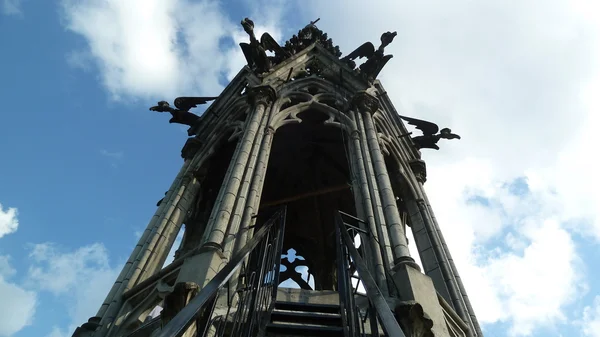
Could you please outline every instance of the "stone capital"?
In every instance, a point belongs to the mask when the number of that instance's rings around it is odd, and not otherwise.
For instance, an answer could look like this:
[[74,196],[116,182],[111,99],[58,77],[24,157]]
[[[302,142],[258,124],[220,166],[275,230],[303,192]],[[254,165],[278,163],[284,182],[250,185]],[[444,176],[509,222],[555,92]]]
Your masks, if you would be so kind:
[[267,126],[269,127],[266,127],[265,133],[268,135],[274,135],[276,131],[272,126]]
[[256,105],[261,104],[267,105],[273,102],[277,96],[277,92],[272,86],[268,85],[258,85],[260,86],[248,87],[247,92],[249,103]]
[[423,184],[426,182],[427,175],[426,168],[426,164],[423,160],[419,159],[417,159],[410,162],[409,163],[411,169],[415,175],[418,181]]
[[372,95],[364,91],[358,93],[353,97],[352,101],[354,106],[361,112],[365,112],[373,114],[378,111],[380,105],[378,99]]
[[360,131],[356,129],[355,129],[351,131],[350,135],[351,139],[356,140],[360,139]]
[[196,137],[191,137],[193,138],[188,138],[181,151],[181,155],[185,160],[192,159],[198,151],[202,146],[203,142]]

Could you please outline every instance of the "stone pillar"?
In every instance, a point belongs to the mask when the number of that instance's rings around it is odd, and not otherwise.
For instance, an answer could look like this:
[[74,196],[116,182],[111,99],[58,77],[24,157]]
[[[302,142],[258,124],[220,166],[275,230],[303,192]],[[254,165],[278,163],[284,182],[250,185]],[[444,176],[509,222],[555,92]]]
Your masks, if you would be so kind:
[[[224,246],[224,254],[230,259],[233,252],[237,251],[236,247],[241,248],[239,244],[243,242],[245,245],[245,234],[242,238],[241,232],[247,234],[247,228],[241,228],[243,217],[246,215],[248,202],[252,202],[255,197],[250,190],[251,184],[255,181],[258,176],[254,174],[258,163],[260,172],[261,163],[259,160],[259,155],[264,146],[263,146],[265,139],[263,139],[270,115],[267,111],[272,109],[272,104],[275,97],[275,92],[269,91],[270,87],[259,87],[250,92],[249,102],[254,106],[264,105],[265,109],[262,114],[260,124],[253,143],[241,186],[235,204]],[[266,163],[264,163],[264,169],[263,173],[266,172]]]
[[380,225],[376,220],[369,185],[366,169],[366,164],[360,142],[360,134],[359,130],[353,130],[351,136],[351,142],[350,153],[356,158],[350,158],[350,163],[356,163],[355,167],[357,168],[355,171],[359,176],[353,179],[358,183],[355,186],[361,191],[362,208],[365,214],[365,220],[369,227],[369,231],[372,236],[368,242],[369,250],[372,256],[373,261],[370,261],[373,267],[374,277],[378,285],[384,294],[389,294],[388,284],[387,286],[386,268],[389,268],[389,263],[384,264],[384,260],[387,256],[385,248],[385,242],[382,238]]
[[423,185],[426,180],[426,166],[422,160],[415,160],[409,164],[417,182],[416,199],[406,201],[407,206],[411,220],[413,233],[426,274],[431,277],[438,291],[453,308],[461,319],[471,328],[471,336],[482,336],[482,333],[453,261],[429,203]]
[[372,117],[373,113],[377,112],[379,105],[378,99],[365,92],[361,92],[353,98],[355,104],[363,116],[366,136],[378,186],[383,204],[383,210],[390,240],[395,265],[406,262],[412,264],[416,263],[411,257],[408,249],[408,245],[392,188],[378,140]]
[[153,243],[156,243],[156,239],[160,234],[162,229],[160,225],[165,223],[165,219],[168,219],[172,214],[185,188],[183,179],[189,167],[190,160],[186,160],[158,208],[138,242],[132,253],[99,310],[96,317],[101,317],[100,330],[99,336],[105,335],[108,330],[108,324],[114,320],[115,316],[122,306],[121,295],[136,284],[142,281],[138,279],[140,270],[145,267],[148,258],[154,247]]
[[276,93],[270,86],[260,86],[249,89],[249,98],[254,101],[254,108],[248,121],[246,129],[240,143],[240,151],[232,160],[231,166],[232,170],[228,180],[224,184],[225,190],[219,203],[215,205],[216,212],[214,212],[209,221],[210,234],[205,245],[211,245],[222,250],[222,246],[233,209],[248,161],[251,149],[257,134],[260,123],[269,101],[275,97]]
[[238,233],[238,237],[233,250],[235,253],[245,246],[247,242],[252,236],[249,228],[256,220],[252,217],[257,214],[261,195],[267,170],[271,147],[275,131],[271,126],[267,126],[265,131],[264,138],[261,145],[257,160],[256,167],[245,206]]

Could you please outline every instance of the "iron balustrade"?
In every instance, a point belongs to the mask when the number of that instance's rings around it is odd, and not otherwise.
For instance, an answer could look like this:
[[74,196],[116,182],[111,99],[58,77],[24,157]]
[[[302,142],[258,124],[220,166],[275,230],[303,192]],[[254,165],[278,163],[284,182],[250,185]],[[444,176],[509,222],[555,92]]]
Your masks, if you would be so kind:
[[[198,329],[197,336],[225,336],[246,337],[255,336],[266,324],[276,298],[285,225],[286,211],[285,207],[278,211],[262,226],[242,249],[233,256],[229,263],[218,272],[184,308],[163,327],[157,337],[180,337],[193,322],[197,322]],[[232,294],[230,281],[235,272],[241,268],[237,290]]]
[[[378,287],[363,258],[364,250],[363,239],[367,239],[369,235],[367,231],[344,222],[342,216],[349,217],[362,223],[362,221],[342,212],[337,212],[336,218],[337,279],[340,302],[340,309],[346,337],[371,336],[380,336],[380,325],[385,336],[394,337],[406,337],[381,291]],[[360,291],[365,293],[365,308],[361,309],[356,300],[361,296]],[[361,235],[361,245],[356,249],[354,239],[357,235]],[[369,331],[364,325],[369,320]]]

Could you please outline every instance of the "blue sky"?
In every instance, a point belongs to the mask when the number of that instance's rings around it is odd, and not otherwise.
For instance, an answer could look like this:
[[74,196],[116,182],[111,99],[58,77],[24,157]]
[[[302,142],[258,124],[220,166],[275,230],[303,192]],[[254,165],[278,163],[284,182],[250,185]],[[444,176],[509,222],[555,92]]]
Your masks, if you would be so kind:
[[399,35],[388,49],[394,56],[380,77],[399,112],[446,124],[463,137],[460,141],[442,142],[440,151],[423,152],[428,165],[427,192],[487,336],[600,336],[600,276],[595,267],[599,259],[600,199],[594,148],[599,117],[600,65],[600,10],[594,1],[546,0],[543,7],[530,1],[509,4],[504,1],[421,1],[322,1],[243,0],[214,2],[205,0],[57,1],[0,0],[0,73],[3,79],[1,94],[5,105],[0,126],[0,144],[3,150],[0,179],[0,336],[68,336],[95,312],[181,164],[180,150],[186,139],[185,128],[168,123],[168,117],[148,110],[155,102],[188,95],[218,95],[229,79],[245,64],[237,43],[247,40],[238,22],[247,15],[254,20],[260,33],[266,30],[282,42],[310,21],[320,17],[319,25],[346,54],[365,41],[377,42],[382,31],[397,30]]

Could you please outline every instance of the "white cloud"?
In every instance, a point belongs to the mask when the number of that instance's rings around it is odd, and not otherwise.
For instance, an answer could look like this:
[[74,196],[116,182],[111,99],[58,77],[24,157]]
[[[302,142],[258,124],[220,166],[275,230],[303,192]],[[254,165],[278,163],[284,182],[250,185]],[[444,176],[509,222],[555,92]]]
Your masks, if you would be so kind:
[[25,289],[14,283],[7,281],[11,277],[15,275],[16,271],[10,264],[10,258],[7,256],[0,256],[0,298],[2,299],[0,302],[0,337],[10,336],[31,324],[36,310],[37,300],[36,293]]
[[101,73],[103,83],[115,99],[124,98],[151,98],[189,95],[218,94],[222,88],[219,82],[220,72],[228,61],[219,46],[220,40],[229,37],[233,24],[224,16],[218,1],[160,0],[108,1],[94,0],[83,2],[71,0],[61,0],[66,25],[68,29],[84,37],[88,45],[89,51]]
[[[431,120],[450,127],[464,138],[459,141],[441,142],[442,151],[423,151],[429,170],[429,180],[426,186],[436,214],[481,322],[510,321],[515,335],[528,335],[536,328],[559,322],[565,318],[564,307],[575,299],[577,290],[586,289],[571,232],[575,231],[600,239],[600,187],[595,175],[597,165],[594,156],[594,126],[599,124],[600,59],[598,47],[600,10],[592,0],[553,0],[541,6],[526,2],[487,1],[483,2],[460,0],[452,3],[436,0],[421,2],[397,1],[374,1],[365,6],[363,1],[312,1],[299,7],[308,18],[322,17],[319,24],[347,54],[366,40],[378,44],[381,32],[395,29],[399,35],[386,50],[395,55],[379,76],[400,113]],[[215,2],[174,0],[162,1],[89,1],[84,3],[62,0],[68,28],[85,38],[105,85],[114,98],[160,96],[171,97],[192,94],[215,94],[221,89],[217,79],[223,71],[229,79],[245,64],[237,43],[248,40],[236,20],[230,22]],[[277,23],[283,7],[277,7],[265,20],[255,17],[259,34],[266,29],[279,40],[281,28]],[[519,177],[527,177],[530,194],[521,197],[511,194],[502,185]],[[491,201],[490,207],[466,202],[473,194]],[[219,48],[219,39],[230,38],[236,43],[232,48]],[[561,269],[560,275],[548,273]]]
[[[350,1],[313,1],[304,7],[308,17],[322,17],[318,26],[329,34],[346,55],[366,40],[378,45],[381,32],[398,31],[397,39],[385,50],[394,56],[379,77],[400,113],[430,120],[449,127],[462,136],[462,140],[440,142],[441,151],[424,150],[423,155],[428,165],[427,192],[479,318],[484,323],[503,321],[510,322],[513,335],[529,335],[537,328],[564,322],[566,305],[577,299],[577,291],[587,289],[572,235],[574,231],[600,239],[600,194],[596,170],[594,128],[598,123],[600,79],[599,36],[600,10],[593,1],[549,1],[542,7],[526,2],[474,1],[443,2],[375,1],[366,6],[360,0]],[[520,177],[526,177],[531,191],[527,196],[512,195],[502,185]],[[490,207],[466,201],[475,194],[490,200]],[[341,5],[345,14],[338,13]]]
[[15,208],[10,207],[5,210],[0,202],[0,238],[6,235],[17,231],[19,223],[17,217],[19,211]]
[[589,337],[600,337],[600,296],[597,296],[594,301],[593,305],[585,307],[583,313],[583,318],[581,323],[583,335]]
[[2,13],[8,15],[17,15],[21,14],[20,5],[21,7],[21,0],[2,0]]
[[[32,262],[28,275],[29,281],[39,290],[51,292],[64,303],[72,323],[64,334],[70,335],[76,327],[87,321],[89,317],[94,316],[118,275],[119,269],[110,265],[106,248],[100,244],[94,244],[82,247],[70,252],[64,252],[53,243],[35,244],[30,254]],[[62,333],[61,329],[54,327],[52,334]]]

